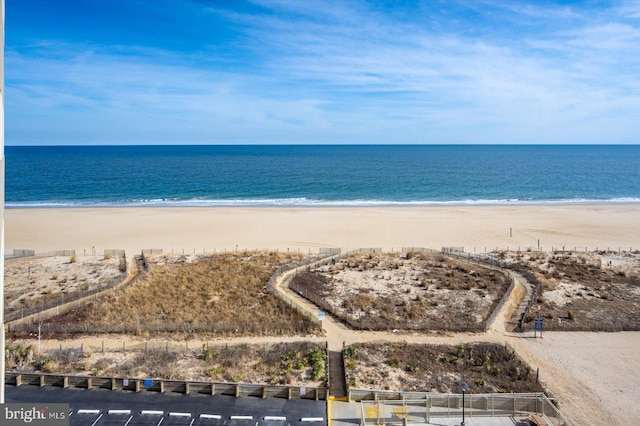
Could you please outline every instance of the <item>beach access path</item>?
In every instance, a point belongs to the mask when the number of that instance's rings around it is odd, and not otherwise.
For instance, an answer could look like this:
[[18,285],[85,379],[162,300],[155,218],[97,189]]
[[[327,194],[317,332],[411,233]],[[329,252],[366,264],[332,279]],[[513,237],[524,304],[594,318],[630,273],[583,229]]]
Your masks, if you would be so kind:
[[[389,251],[405,246],[433,247],[456,246],[473,253],[510,248],[550,250],[554,247],[589,249],[640,249],[640,203],[610,203],[609,204],[452,206],[343,208],[137,208],[7,209],[5,213],[5,246],[7,251],[29,248],[41,252],[57,249],[124,249],[129,257],[140,252],[140,248],[163,248],[165,252],[191,250],[212,252],[233,249],[273,249],[317,252],[318,248],[337,247],[348,250],[364,247],[379,247]],[[604,333],[545,332],[543,338],[534,339],[531,335],[510,333],[499,328],[500,320],[486,333],[433,334],[427,333],[372,333],[350,330],[327,315],[322,325],[327,337],[309,336],[292,337],[285,340],[328,341],[332,348],[360,341],[391,341],[456,344],[477,341],[508,342],[533,369],[539,369],[541,379],[547,389],[560,400],[562,410],[574,424],[633,424],[640,416],[640,368],[640,332]],[[275,339],[261,338],[220,339],[214,343],[263,343]],[[122,346],[123,341],[144,344],[144,340],[120,336],[113,338],[113,344]],[[102,337],[73,340],[99,348]],[[42,342],[56,349],[60,341]],[[194,347],[206,342],[189,341]],[[311,312],[317,313],[318,308],[310,305]]]
[[[545,332],[543,338],[535,338],[529,333],[515,333],[507,331],[506,323],[518,307],[526,291],[524,279],[519,277],[512,293],[503,306],[489,330],[484,333],[429,333],[398,331],[394,332],[352,330],[327,312],[321,324],[325,336],[252,337],[224,338],[203,341],[191,339],[186,343],[189,347],[196,348],[208,343],[223,344],[265,344],[277,341],[297,342],[301,341],[326,342],[331,351],[340,351],[344,344],[379,342],[450,345],[468,344],[477,342],[508,343],[529,366],[539,371],[540,379],[547,390],[560,401],[560,409],[573,424],[625,424],[640,413],[635,402],[640,394],[638,386],[620,389],[621,384],[628,381],[629,365],[640,365],[640,355],[635,351],[640,333],[601,333]],[[74,339],[74,345],[97,348],[104,344],[108,347],[134,346],[146,342],[159,345],[161,340],[135,338],[131,336],[88,336]],[[277,291],[294,300],[297,305],[312,315],[317,315],[319,308],[287,287],[293,271],[280,275],[274,287]],[[66,342],[57,340],[41,341],[42,349],[55,349]],[[616,348],[615,353],[611,353],[610,347]]]

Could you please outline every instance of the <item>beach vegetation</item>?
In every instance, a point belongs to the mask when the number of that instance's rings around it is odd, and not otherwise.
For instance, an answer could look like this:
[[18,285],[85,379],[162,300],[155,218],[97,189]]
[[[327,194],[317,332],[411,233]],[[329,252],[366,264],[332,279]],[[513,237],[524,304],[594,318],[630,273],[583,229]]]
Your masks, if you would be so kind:
[[458,381],[464,376],[473,393],[489,393],[502,389],[506,392],[540,392],[545,390],[537,381],[532,369],[516,356],[509,347],[492,343],[475,343],[460,345],[430,345],[406,343],[381,343],[359,343],[347,346],[355,350],[354,362],[346,365],[346,375],[361,388],[378,389],[400,389],[406,392],[459,392]]
[[505,252],[505,263],[508,268],[514,270],[527,279],[535,291],[533,303],[523,319],[522,325],[525,330],[532,330],[536,318],[545,318],[544,330],[583,331],[623,331],[640,330],[640,321],[636,312],[636,307],[640,301],[640,294],[637,290],[640,283],[639,257],[632,252],[600,250],[592,251],[563,251],[557,250],[549,253],[540,251],[531,253],[529,257],[519,258],[515,252]]
[[267,282],[278,266],[300,258],[300,255],[271,252],[239,252],[214,255],[205,255],[189,261],[183,256],[152,256],[147,259],[148,271],[132,284],[114,292],[105,292],[78,308],[48,320],[47,336],[52,338],[55,334],[84,333],[121,333],[134,334],[144,337],[161,334],[171,334],[177,337],[189,337],[213,335],[278,335],[313,334],[321,331],[318,325],[279,299],[267,286]]
[[[409,329],[414,330],[442,330],[447,329],[473,331],[483,329],[483,319],[488,317],[510,284],[505,274],[476,265],[471,266],[461,261],[438,254],[411,251],[410,257],[390,253],[358,253],[338,261],[335,265],[325,266],[297,275],[290,284],[291,289],[356,329],[377,330]],[[359,267],[366,263],[366,268]]]
[[63,256],[8,259],[5,262],[5,319],[13,318],[17,315],[27,315],[35,313],[40,309],[44,309],[56,306],[73,299],[82,297],[87,291],[97,291],[114,285],[126,279],[126,273],[119,270],[117,260],[105,261],[95,259],[91,256],[74,255],[70,257]]

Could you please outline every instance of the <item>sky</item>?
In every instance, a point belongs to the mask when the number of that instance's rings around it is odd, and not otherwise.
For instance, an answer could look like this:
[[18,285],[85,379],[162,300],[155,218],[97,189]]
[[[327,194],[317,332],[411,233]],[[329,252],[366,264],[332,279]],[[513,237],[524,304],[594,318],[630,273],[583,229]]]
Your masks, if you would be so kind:
[[213,144],[640,144],[640,1],[450,0],[365,1],[355,0],[6,0],[5,79],[5,140],[7,145]]

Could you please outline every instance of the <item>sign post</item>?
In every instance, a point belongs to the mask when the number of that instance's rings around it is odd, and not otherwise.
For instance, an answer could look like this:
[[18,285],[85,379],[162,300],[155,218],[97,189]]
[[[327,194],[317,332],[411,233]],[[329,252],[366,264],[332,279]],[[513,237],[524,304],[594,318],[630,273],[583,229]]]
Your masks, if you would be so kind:
[[536,332],[539,331],[540,331],[540,336],[542,339],[543,321],[541,318],[536,318],[535,320],[534,339],[536,336]]

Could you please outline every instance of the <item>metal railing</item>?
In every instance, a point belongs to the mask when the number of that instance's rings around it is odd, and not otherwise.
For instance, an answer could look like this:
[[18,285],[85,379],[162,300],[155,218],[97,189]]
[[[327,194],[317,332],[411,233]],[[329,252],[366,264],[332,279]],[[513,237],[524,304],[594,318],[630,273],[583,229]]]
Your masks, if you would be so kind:
[[413,423],[429,423],[432,418],[461,418],[464,407],[466,417],[526,417],[530,414],[539,414],[556,426],[570,426],[569,422],[559,411],[548,397],[542,393],[520,394],[465,394],[463,407],[463,399],[462,394],[437,394],[429,393],[377,391],[371,390],[349,390],[349,401],[361,401],[360,426],[379,425],[405,425]]

